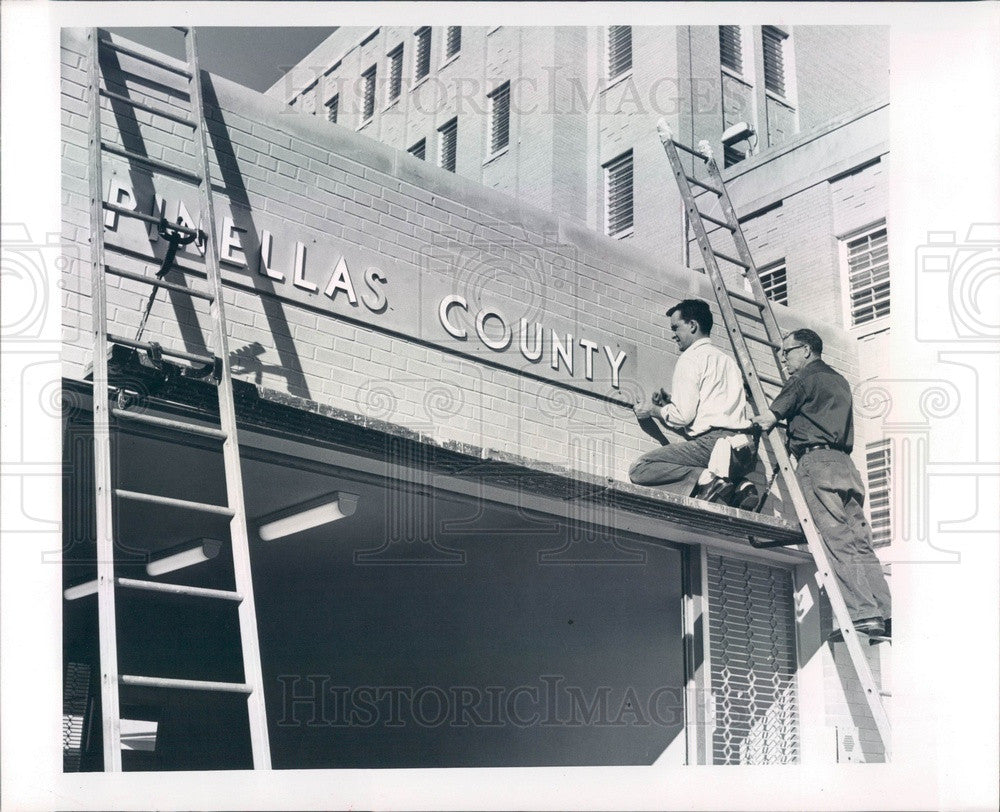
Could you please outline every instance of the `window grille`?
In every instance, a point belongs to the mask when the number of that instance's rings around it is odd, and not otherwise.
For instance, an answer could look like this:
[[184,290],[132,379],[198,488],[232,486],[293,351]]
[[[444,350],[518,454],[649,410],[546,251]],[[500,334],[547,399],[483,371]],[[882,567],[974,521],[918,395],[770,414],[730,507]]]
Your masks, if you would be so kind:
[[713,764],[746,765],[798,763],[799,757],[798,706],[797,697],[795,623],[792,580],[789,571],[757,562],[708,554],[710,666],[714,712],[714,728],[712,734]]
[[389,66],[388,101],[391,102],[397,99],[401,95],[402,81],[403,45],[399,44],[393,51],[388,54]]
[[408,148],[407,152],[420,160],[425,160],[426,154],[426,138],[423,138],[418,141]]
[[445,59],[451,58],[459,52],[461,48],[461,26],[450,26],[446,28],[445,49]]
[[362,74],[363,84],[363,110],[362,121],[366,122],[373,117],[375,104],[375,97],[377,66],[373,65],[366,71]]
[[892,539],[891,522],[891,447],[888,439],[866,444],[867,475],[868,483],[868,502],[873,545],[878,547],[890,544]]
[[758,270],[758,276],[766,297],[773,302],[788,305],[786,264],[783,259],[781,261]]
[[620,235],[632,229],[633,225],[633,154],[631,150],[604,164],[605,183],[606,234],[610,236]]
[[847,269],[850,291],[851,325],[856,326],[890,315],[890,287],[887,236],[887,230],[884,225],[845,240]]
[[785,96],[785,70],[784,47],[787,35],[775,27],[771,26],[763,26],[762,30],[763,42],[763,59],[765,88],[781,96]]
[[492,156],[509,145],[510,115],[510,85],[509,80],[489,94],[490,146],[490,153]]
[[444,169],[452,172],[456,172],[457,144],[457,118],[453,118],[439,129],[439,165]]
[[431,41],[431,27],[422,27],[415,34],[416,41],[415,58],[415,79],[418,81],[428,75],[430,71]]
[[743,62],[741,38],[741,31],[738,25],[719,26],[719,32],[721,64],[725,67],[739,74],[743,74]]
[[326,103],[326,117],[329,122],[333,123],[337,123],[339,112],[339,94],[336,95]]
[[607,34],[607,71],[609,79],[614,79],[632,69],[632,26],[609,26]]

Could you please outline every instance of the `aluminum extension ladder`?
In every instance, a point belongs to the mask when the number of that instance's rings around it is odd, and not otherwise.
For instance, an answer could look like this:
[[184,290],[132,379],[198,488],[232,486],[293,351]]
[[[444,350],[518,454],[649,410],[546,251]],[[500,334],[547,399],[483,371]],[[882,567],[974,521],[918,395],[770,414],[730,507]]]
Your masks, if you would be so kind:
[[[658,133],[673,172],[711,282],[737,359],[749,388],[758,415],[769,407],[761,382],[781,387],[786,378],[778,353],[781,347],[782,335],[760,280],[740,224],[718,167],[706,142],[701,142],[697,150],[676,141],[669,126],[662,118],[658,124]],[[796,512],[818,571],[818,582],[826,591],[875,722],[888,760],[890,752],[890,724],[882,699],[857,633],[851,621],[840,588],[832,571],[823,541],[814,523],[791,465],[787,451],[777,429],[768,432],[768,444],[779,473]],[[780,379],[761,375],[756,368],[747,343],[748,339],[764,345],[771,350]],[[760,315],[749,317],[764,324],[766,339],[745,332],[738,321],[733,301],[748,305]],[[720,259],[741,271],[752,292],[751,296],[728,289],[718,263]],[[714,195],[721,207],[725,219],[708,215],[698,207],[692,186]],[[728,232],[737,255],[727,254],[713,246],[705,225],[706,221],[717,227],[718,232]],[[684,170],[678,149],[703,162],[708,172],[708,181],[698,179]]]
[[[205,108],[194,29],[178,28],[185,38],[186,69],[161,61],[112,41],[105,31],[96,28],[89,30],[89,105],[90,216],[92,283],[94,456],[95,462],[99,632],[104,770],[114,772],[122,770],[119,686],[246,695],[253,765],[255,769],[269,769],[271,764],[240,461],[209,164]],[[175,679],[119,674],[115,603],[118,589],[168,592],[190,598],[237,601],[245,683]],[[159,225],[160,219],[103,201],[103,155],[105,151],[123,158],[133,166],[198,185],[205,230],[203,235],[208,291],[163,281],[167,266],[155,277],[107,267],[105,260],[104,210]],[[235,591],[203,589],[153,581],[116,578],[112,500],[128,500],[229,517]],[[206,436],[222,443],[228,504],[224,506],[186,501],[155,494],[116,489],[112,480],[110,430],[132,422],[154,425],[172,432]],[[108,352],[111,343],[214,366],[221,420],[219,429],[110,407]],[[157,292],[160,287],[209,301],[211,310],[214,358],[108,334],[106,272],[148,284]],[[192,171],[142,155],[102,140],[101,98],[185,125],[192,130],[197,167]],[[187,80],[190,118],[148,105],[100,86],[106,59],[117,52]],[[192,229],[174,225],[174,233],[190,237]]]

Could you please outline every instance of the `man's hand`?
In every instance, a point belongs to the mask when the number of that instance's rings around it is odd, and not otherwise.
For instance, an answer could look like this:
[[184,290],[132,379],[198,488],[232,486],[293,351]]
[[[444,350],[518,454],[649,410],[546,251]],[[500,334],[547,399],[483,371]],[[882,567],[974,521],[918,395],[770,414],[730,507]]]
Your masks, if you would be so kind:
[[654,405],[661,407],[666,405],[671,402],[670,395],[662,387],[652,394],[652,401]]
[[637,403],[632,406],[637,420],[650,419],[658,417],[660,413],[660,407],[654,404],[641,404]]
[[759,415],[751,418],[751,422],[761,428],[765,432],[769,431],[777,422],[777,416],[771,411],[766,409]]

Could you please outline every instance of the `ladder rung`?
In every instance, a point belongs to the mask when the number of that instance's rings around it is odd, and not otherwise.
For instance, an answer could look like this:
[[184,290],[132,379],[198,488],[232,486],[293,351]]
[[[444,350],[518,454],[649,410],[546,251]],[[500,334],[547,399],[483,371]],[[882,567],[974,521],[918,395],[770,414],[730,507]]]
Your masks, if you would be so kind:
[[100,95],[110,99],[122,102],[132,107],[152,113],[158,116],[190,127],[193,129],[197,127],[197,124],[186,117],[132,99],[127,96],[100,88]]
[[155,66],[167,71],[184,77],[190,79],[193,75],[186,69],[177,67],[127,47],[105,39],[100,39],[100,44],[109,49],[126,55]]
[[154,287],[163,288],[183,293],[212,302],[215,299],[213,294],[193,289],[181,284],[167,282],[161,279],[106,266],[106,272],[110,274],[148,284]]
[[182,508],[200,512],[216,514],[231,518],[235,515],[235,511],[225,506],[179,499],[152,494],[118,489],[114,489],[115,496],[129,500]]
[[720,227],[725,228],[731,232],[735,232],[736,228],[727,222],[714,217],[698,210],[699,217]]
[[768,346],[775,350],[781,349],[780,345],[773,342],[766,338],[762,338],[748,333],[744,333],[744,338],[751,341]]
[[727,290],[727,294],[732,298],[753,306],[761,310],[766,306],[752,297],[735,291]]
[[224,431],[187,422],[163,418],[138,412],[132,412],[111,407],[110,413],[117,419],[131,421],[211,438],[224,441],[228,436]]
[[702,160],[707,160],[707,156],[703,153],[678,141],[671,139],[674,146],[678,149]]
[[196,587],[177,584],[164,583],[119,577],[115,582],[121,587],[141,591],[158,592],[184,596],[212,598],[236,602],[241,602],[243,597],[240,593],[232,591]]
[[[214,364],[215,360],[213,357],[205,356],[172,349],[165,347],[161,347],[162,354],[168,356],[187,360],[204,364]],[[107,336],[109,341],[137,349],[146,350],[150,350],[153,348],[151,344],[109,334]]]
[[200,175],[156,159],[138,154],[101,140],[101,148],[105,151],[115,154],[137,163],[141,163],[183,179],[195,184],[200,184],[203,180]]
[[750,267],[747,263],[742,260],[732,257],[726,254],[713,249],[712,253],[716,256],[726,261],[745,269]]
[[757,372],[757,376],[760,381],[781,388],[785,386],[785,382],[780,379],[775,378],[758,373]]
[[[101,202],[104,209],[115,212],[123,216],[144,221],[155,225],[159,225],[162,219],[157,217],[114,204],[106,202]],[[174,224],[169,224],[172,229],[187,235],[199,235],[197,230]]]
[[252,693],[252,686],[245,683],[237,683],[221,682],[128,675],[122,674],[119,679],[122,685],[141,687],[191,690],[213,692],[239,693],[248,695]]
[[719,188],[706,183],[696,178],[686,175],[685,176],[689,183],[721,196],[724,193]]

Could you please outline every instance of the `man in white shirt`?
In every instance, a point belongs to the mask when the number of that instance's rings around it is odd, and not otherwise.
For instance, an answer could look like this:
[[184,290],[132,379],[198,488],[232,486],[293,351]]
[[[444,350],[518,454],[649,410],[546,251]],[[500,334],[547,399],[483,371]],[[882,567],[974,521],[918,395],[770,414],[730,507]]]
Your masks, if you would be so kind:
[[674,368],[671,393],[657,392],[649,405],[635,405],[634,410],[638,419],[657,418],[669,429],[682,434],[686,439],[648,452],[635,461],[628,472],[634,484],[656,486],[686,496],[690,495],[716,502],[726,502],[745,509],[755,509],[758,498],[757,487],[745,480],[739,482],[712,474],[708,469],[714,447],[720,438],[750,434],[751,424],[742,375],[735,361],[709,341],[713,318],[708,304],[702,300],[687,299],[668,310],[673,340],[677,343],[681,354]]

